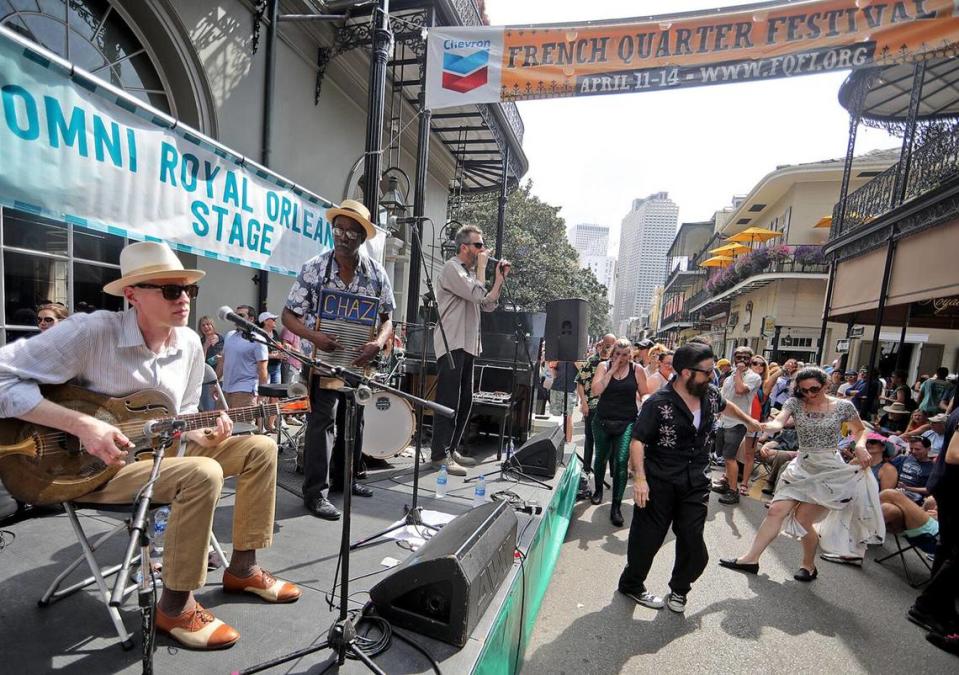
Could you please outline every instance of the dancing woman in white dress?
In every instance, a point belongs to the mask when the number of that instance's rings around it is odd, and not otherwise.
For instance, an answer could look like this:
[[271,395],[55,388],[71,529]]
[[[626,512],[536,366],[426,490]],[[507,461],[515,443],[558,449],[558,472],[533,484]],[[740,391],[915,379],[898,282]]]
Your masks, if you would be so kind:
[[[865,447],[866,431],[853,405],[847,400],[826,395],[827,376],[823,370],[812,367],[801,370],[796,377],[795,396],[788,399],[774,421],[762,425],[766,432],[779,432],[790,418],[794,419],[800,445],[798,455],[781,474],[772,503],[749,551],[741,557],[720,559],[721,566],[751,573],[758,573],[760,556],[783,528],[786,534],[802,539],[803,562],[794,578],[808,583],[819,575],[814,560],[821,539],[813,525],[831,513],[847,529],[843,533],[853,546],[881,542],[885,532],[877,486],[869,468],[871,459]],[[843,461],[837,449],[841,426],[844,421],[856,438],[855,457],[848,465]]]

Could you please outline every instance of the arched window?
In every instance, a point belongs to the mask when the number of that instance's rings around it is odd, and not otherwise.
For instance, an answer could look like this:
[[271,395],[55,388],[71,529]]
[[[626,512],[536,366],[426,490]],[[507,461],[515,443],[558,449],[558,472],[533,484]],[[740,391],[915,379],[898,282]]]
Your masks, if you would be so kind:
[[116,7],[108,0],[0,0],[0,24],[19,33],[85,70],[161,110],[175,116],[174,107],[161,71],[156,67],[144,43]]

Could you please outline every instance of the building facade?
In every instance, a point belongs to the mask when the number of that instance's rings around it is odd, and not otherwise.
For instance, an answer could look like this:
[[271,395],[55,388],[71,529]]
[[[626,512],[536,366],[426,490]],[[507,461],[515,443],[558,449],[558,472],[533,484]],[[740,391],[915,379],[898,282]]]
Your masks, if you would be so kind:
[[[265,44],[270,17],[263,14],[265,3],[235,0],[207,4],[177,0],[52,0],[38,3],[0,3],[0,25],[92,75],[91,81],[121,90],[156,117],[152,124],[189,127],[220,156],[240,157],[243,169],[328,204],[363,196],[360,182],[366,137],[370,8],[358,10],[345,22],[278,22],[271,96],[267,95],[268,75]],[[63,302],[72,312],[123,308],[123,300],[102,294],[103,284],[119,276],[118,255],[129,239],[150,236],[149,223],[130,223],[139,235],[119,235],[85,227],[80,219],[58,218],[20,207],[9,195],[0,194],[0,304],[0,344],[36,331],[34,308],[43,301]],[[433,117],[422,211],[437,226],[425,228],[424,257],[435,268],[442,259],[441,244],[445,239],[444,224],[455,216],[455,202],[466,194],[497,190],[501,177],[513,185],[528,167],[521,146],[523,127],[514,104],[454,108]],[[481,19],[475,3],[438,0],[419,8],[396,9],[396,40],[388,67],[381,165],[411,179],[416,169],[419,75],[421,34],[407,28],[432,16],[436,24],[479,24]],[[243,256],[222,260],[194,252],[175,236],[169,240],[185,264],[208,272],[190,318],[194,327],[200,315],[213,315],[221,305],[247,304],[279,312],[292,282],[291,273],[257,269]],[[409,282],[410,239],[407,226],[395,226],[381,210],[378,219],[383,231],[375,250],[392,276],[400,318],[404,314]],[[306,0],[284,0],[279,3],[280,14],[313,14],[317,6]],[[303,261],[327,248],[319,238],[299,251]],[[11,147],[16,129],[0,124],[0,147]],[[7,156],[0,167],[0,179],[19,170]],[[407,204],[414,203],[413,185],[400,182]],[[509,163],[505,177],[498,168],[508,147]],[[118,182],[116,200],[124,200],[122,184]],[[180,224],[186,233],[192,226],[187,219]]]
[[577,224],[572,227],[569,233],[569,238],[572,244],[577,251],[580,267],[591,270],[599,282],[607,288],[607,297],[612,304],[614,296],[614,290],[616,259],[609,255],[609,227],[595,224]]
[[656,287],[662,284],[668,268],[667,252],[675,236],[678,219],[678,206],[670,199],[667,192],[658,192],[641,199],[635,199],[628,214],[622,220],[619,252],[616,264],[616,292],[613,311],[613,325],[622,332],[625,322],[631,317],[648,317]]

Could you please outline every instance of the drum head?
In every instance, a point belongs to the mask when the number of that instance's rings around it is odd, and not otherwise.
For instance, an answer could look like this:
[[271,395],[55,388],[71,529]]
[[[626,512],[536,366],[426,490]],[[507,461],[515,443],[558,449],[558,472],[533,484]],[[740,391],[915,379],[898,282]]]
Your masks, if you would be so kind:
[[413,435],[415,417],[409,403],[395,394],[389,393],[376,393],[364,407],[364,419],[362,453],[372,457],[386,459],[396,456],[408,446]]

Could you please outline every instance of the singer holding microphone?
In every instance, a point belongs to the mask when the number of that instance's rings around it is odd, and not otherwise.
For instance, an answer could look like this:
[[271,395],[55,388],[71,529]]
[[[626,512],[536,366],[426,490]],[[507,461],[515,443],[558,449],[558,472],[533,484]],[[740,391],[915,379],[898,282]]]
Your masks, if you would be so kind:
[[510,270],[510,263],[504,260],[497,262],[494,281],[490,290],[486,292],[486,267],[490,257],[483,240],[483,232],[476,225],[462,225],[453,238],[458,253],[446,262],[436,282],[436,296],[440,320],[445,329],[452,365],[446,355],[446,349],[439,329],[434,330],[434,344],[437,361],[437,380],[436,403],[452,408],[457,412],[453,419],[434,415],[434,425],[431,448],[432,465],[436,468],[445,463],[449,475],[466,476],[465,466],[475,465],[475,460],[463,456],[457,451],[470,415],[473,392],[473,363],[481,351],[480,326],[480,311],[494,311],[498,303],[503,284]]
[[[16,418],[57,429],[77,437],[85,450],[107,464],[122,467],[103,487],[81,498],[85,503],[130,504],[149,478],[154,464],[150,461],[127,462],[131,442],[119,428],[99,418],[69,409],[44,398],[37,384],[79,383],[94,392],[118,398],[147,388],[162,391],[174,404],[177,415],[197,412],[205,364],[199,336],[187,327],[191,302],[198,294],[203,271],[185,269],[166,243],[140,242],[125,246],[120,255],[120,278],[105,285],[104,293],[125,298],[131,309],[119,312],[78,313],[61,322],[56,329],[0,347],[0,418]],[[185,432],[181,439],[187,443],[184,455],[163,458],[153,500],[172,504],[163,557],[163,590],[157,606],[156,627],[191,649],[220,649],[234,644],[240,634],[200,605],[192,594],[205,585],[211,526],[225,476],[237,476],[233,523],[233,556],[223,576],[223,591],[251,593],[270,603],[293,602],[301,595],[294,584],[279,580],[256,564],[256,550],[270,546],[273,539],[277,451],[275,442],[265,435],[231,436],[233,421],[223,412],[212,427]]]

